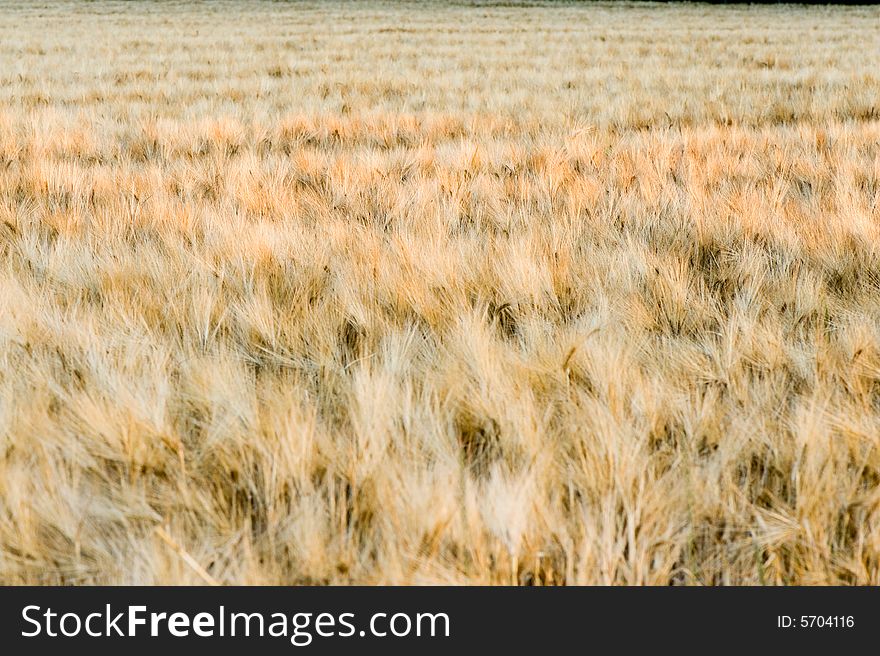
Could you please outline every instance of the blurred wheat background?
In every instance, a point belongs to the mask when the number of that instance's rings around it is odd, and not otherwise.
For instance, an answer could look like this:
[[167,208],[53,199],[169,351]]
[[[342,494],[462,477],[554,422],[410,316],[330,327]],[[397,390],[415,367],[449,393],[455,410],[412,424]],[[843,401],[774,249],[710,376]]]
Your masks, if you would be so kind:
[[632,584],[880,584],[880,8],[532,3],[368,3],[9,3],[0,11],[0,583]]

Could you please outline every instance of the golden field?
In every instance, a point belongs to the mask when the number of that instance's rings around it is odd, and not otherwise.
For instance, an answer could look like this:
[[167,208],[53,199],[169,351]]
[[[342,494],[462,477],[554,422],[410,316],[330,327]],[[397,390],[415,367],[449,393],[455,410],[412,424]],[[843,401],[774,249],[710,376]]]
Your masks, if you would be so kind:
[[158,583],[319,584],[880,584],[880,73],[880,8],[531,3],[367,3],[0,3],[0,582],[7,584]]

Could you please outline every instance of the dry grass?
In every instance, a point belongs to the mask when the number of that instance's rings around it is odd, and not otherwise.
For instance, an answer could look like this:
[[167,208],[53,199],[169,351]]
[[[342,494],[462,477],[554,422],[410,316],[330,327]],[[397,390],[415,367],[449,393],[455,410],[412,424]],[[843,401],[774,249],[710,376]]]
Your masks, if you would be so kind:
[[880,10],[871,8],[573,5],[364,4],[2,4],[0,16],[0,582],[6,583],[775,583],[880,583],[880,76]]

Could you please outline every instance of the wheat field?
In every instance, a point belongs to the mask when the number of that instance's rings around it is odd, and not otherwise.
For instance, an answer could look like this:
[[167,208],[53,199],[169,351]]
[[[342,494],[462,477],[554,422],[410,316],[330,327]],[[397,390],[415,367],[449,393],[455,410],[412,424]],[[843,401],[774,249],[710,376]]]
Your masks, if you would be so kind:
[[354,3],[1,3],[0,26],[0,582],[7,584],[880,584],[880,73],[880,8],[602,3],[368,2]]

